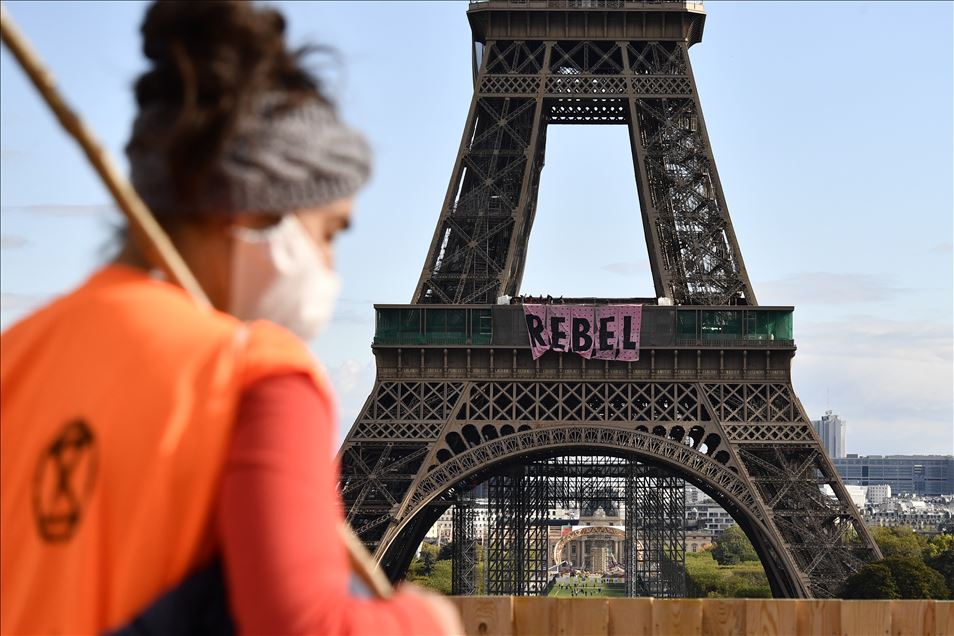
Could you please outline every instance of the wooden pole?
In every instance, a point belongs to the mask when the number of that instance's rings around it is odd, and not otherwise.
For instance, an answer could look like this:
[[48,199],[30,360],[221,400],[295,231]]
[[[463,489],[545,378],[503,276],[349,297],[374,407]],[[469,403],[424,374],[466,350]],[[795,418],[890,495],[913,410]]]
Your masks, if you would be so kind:
[[[169,238],[134,189],[116,167],[111,158],[79,116],[72,111],[57,90],[53,78],[14,23],[5,6],[0,3],[0,36],[66,131],[76,140],[111,193],[127,220],[137,244],[150,264],[163,270],[170,280],[184,289],[201,304],[210,306],[208,298]],[[377,598],[389,598],[393,593],[393,588],[347,523],[342,523],[338,531],[346,546],[352,570]]]

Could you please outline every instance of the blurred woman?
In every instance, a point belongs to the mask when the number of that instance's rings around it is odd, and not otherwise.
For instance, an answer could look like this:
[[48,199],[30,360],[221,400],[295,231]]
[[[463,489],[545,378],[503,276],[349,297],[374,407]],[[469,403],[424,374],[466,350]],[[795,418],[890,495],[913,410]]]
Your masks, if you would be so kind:
[[304,346],[329,319],[339,284],[333,270],[332,240],[349,225],[353,196],[369,177],[370,154],[363,137],[342,124],[316,78],[301,65],[304,52],[287,50],[281,14],[240,2],[160,2],[150,6],[142,26],[143,49],[151,67],[134,84],[138,113],[127,149],[134,186],[156,215],[215,306],[207,310],[153,271],[134,242],[127,240],[117,259],[76,288],[2,334],[0,445],[2,633],[229,633],[443,633],[461,630],[452,606],[440,597],[409,588],[387,602],[351,597],[347,556],[337,530],[343,520],[335,462],[335,411],[330,386]]

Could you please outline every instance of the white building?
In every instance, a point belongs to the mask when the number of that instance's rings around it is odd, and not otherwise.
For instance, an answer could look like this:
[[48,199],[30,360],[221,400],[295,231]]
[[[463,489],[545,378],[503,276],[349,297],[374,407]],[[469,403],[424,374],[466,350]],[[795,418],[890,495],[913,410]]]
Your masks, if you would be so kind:
[[[868,486],[849,485],[845,485],[848,494],[856,508],[863,510],[867,504]],[[833,489],[827,483],[820,488],[822,492],[833,499],[837,499]]]
[[891,485],[886,484],[868,485],[867,499],[868,503],[875,505],[881,504],[892,497]]
[[686,517],[689,527],[717,536],[735,522],[727,512],[700,489],[687,482],[685,486],[686,504]]
[[869,504],[863,512],[865,523],[870,526],[909,527],[917,531],[927,533],[933,533],[948,527],[954,517],[954,497],[935,497],[925,498],[909,495],[887,499],[878,504]]
[[[452,506],[442,514],[425,535],[425,539],[429,539],[439,545],[443,545],[453,540],[453,517],[454,507]],[[488,526],[488,503],[486,498],[477,498],[474,505],[475,521],[475,536],[481,543],[486,539]]]
[[693,553],[699,552],[712,544],[714,540],[714,535],[711,531],[704,530],[691,530],[686,532],[686,551]]

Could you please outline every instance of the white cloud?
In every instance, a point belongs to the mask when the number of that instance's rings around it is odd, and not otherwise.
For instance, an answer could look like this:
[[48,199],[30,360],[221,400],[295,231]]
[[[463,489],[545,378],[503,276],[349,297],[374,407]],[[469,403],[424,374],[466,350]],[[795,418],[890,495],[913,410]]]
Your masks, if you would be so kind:
[[796,339],[799,348],[793,364],[795,389],[812,418],[817,419],[826,408],[830,408],[849,421],[846,446],[850,452],[869,454],[915,453],[953,453],[954,449],[954,341],[951,324],[881,319],[869,316],[854,316],[844,320],[803,323],[797,326]]
[[373,387],[376,369],[373,358],[364,362],[353,359],[348,359],[341,363],[328,369],[328,374],[335,390],[338,407],[338,424],[339,441],[342,441],[359,415],[362,408]]
[[17,235],[4,234],[0,236],[0,249],[8,250],[23,247],[30,242],[25,237]]
[[373,322],[373,311],[366,307],[362,309],[342,307],[340,305],[335,311],[332,317],[332,323],[355,324],[369,324]]
[[950,242],[941,242],[931,247],[929,251],[936,254],[951,254],[954,250],[954,243]]
[[895,285],[891,276],[870,274],[822,272],[800,272],[791,274],[780,279],[756,283],[759,299],[763,304],[808,305],[829,305],[882,302],[892,300],[912,291]]
[[11,148],[0,148],[0,160],[22,160],[28,157],[28,153],[24,151]]
[[630,276],[648,271],[649,267],[648,261],[625,261],[621,262],[616,262],[604,265],[600,269],[623,276]]
[[27,312],[37,307],[48,299],[44,296],[11,292],[2,292],[0,295],[0,310],[7,312]]

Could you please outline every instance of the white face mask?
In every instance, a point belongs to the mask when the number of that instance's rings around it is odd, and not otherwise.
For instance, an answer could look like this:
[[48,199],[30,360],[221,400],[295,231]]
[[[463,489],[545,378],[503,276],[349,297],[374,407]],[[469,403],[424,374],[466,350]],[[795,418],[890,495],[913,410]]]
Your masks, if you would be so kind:
[[243,320],[267,319],[285,327],[306,341],[315,337],[330,319],[340,287],[340,281],[335,272],[328,267],[320,256],[315,242],[294,214],[286,214],[278,224],[262,229],[233,227],[231,290],[229,313]]

